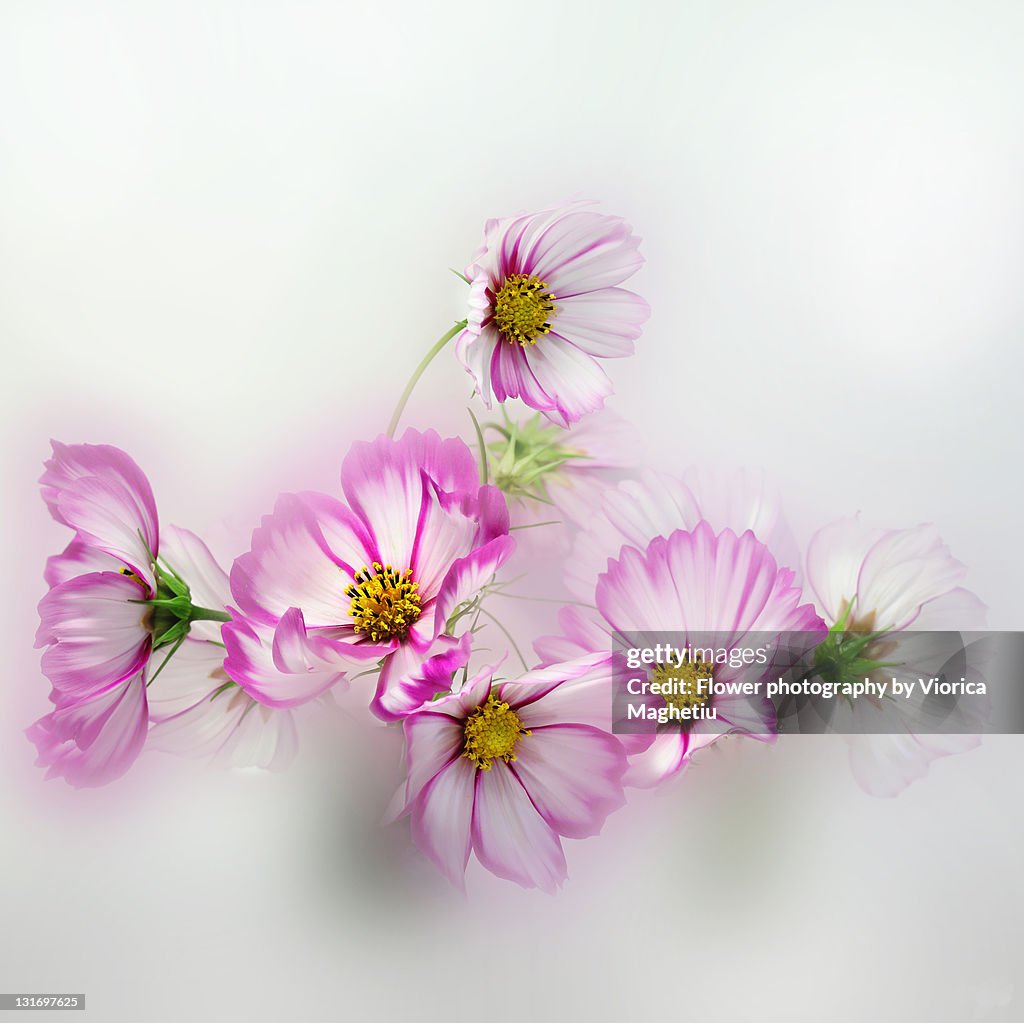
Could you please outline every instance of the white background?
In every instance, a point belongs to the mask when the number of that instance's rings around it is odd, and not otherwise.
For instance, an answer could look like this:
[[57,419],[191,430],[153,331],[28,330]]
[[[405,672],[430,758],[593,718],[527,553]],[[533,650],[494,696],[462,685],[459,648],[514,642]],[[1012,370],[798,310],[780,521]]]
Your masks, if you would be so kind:
[[[284,777],[225,774],[154,756],[109,791],[78,793],[40,779],[21,729],[46,710],[46,684],[31,646],[43,561],[65,538],[46,518],[35,485],[50,436],[125,446],[151,475],[163,518],[207,532],[234,554],[279,489],[332,487],[346,445],[381,430],[409,371],[432,340],[461,315],[465,289],[445,268],[465,265],[486,218],[576,197],[595,198],[636,225],[649,263],[632,283],[654,310],[635,359],[612,366],[618,411],[637,423],[660,461],[763,465],[781,482],[798,532],[855,510],[881,526],[936,522],[999,627],[1021,626],[1021,349],[1024,306],[1024,8],[1015,3],[638,3],[622,4],[66,3],[0,0],[0,316],[5,675],[0,744],[0,990],[84,991],[94,1020],[332,1018],[481,1020],[689,1018],[704,1021],[963,1021],[1019,1018],[1024,917],[1019,871],[1022,745],[1013,736],[944,762],[896,801],[871,800],[853,784],[839,740],[807,740],[772,750],[740,742],[615,817],[600,840],[570,844],[570,884],[554,900],[471,876],[469,898],[458,899],[377,815],[397,778],[395,736],[343,717],[306,721],[304,754]],[[447,353],[410,406],[409,422],[463,430],[469,382]]]

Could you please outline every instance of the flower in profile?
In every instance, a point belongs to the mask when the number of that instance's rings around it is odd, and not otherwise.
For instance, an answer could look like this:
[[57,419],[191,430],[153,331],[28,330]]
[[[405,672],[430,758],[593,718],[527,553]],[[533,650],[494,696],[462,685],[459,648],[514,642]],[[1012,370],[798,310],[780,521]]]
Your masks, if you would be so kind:
[[[354,671],[380,670],[372,710],[385,721],[399,718],[435,695],[438,677],[448,677],[469,659],[469,634],[456,635],[460,622],[514,548],[504,496],[493,486],[481,486],[473,456],[463,441],[409,430],[397,441],[381,435],[374,443],[356,442],[342,463],[341,479],[344,501],[319,493],[284,494],[253,534],[251,550],[236,560],[230,576],[233,597],[247,620],[234,620],[223,629],[227,674],[257,700],[270,706],[294,706],[320,695],[332,683]],[[274,671],[268,674],[260,635],[268,636]]]
[[465,272],[471,286],[469,321],[456,342],[457,356],[473,378],[485,406],[517,397],[563,427],[600,408],[613,388],[598,360],[629,356],[650,312],[645,300],[619,286],[642,265],[638,239],[624,221],[576,204],[561,208],[486,222],[484,243]]
[[[651,701],[707,706],[706,716],[667,722],[645,749],[630,741],[631,762],[626,784],[642,787],[653,786],[680,770],[696,750],[711,744],[723,734],[734,732],[769,741],[775,737],[775,711],[770,699],[729,694],[721,689],[738,676],[731,653],[761,645],[760,637],[785,633],[824,635],[825,626],[810,604],[803,604],[791,570],[779,567],[767,547],[749,530],[739,536],[729,528],[717,533],[703,520],[692,531],[676,530],[667,537],[656,537],[642,549],[625,546],[597,581],[596,598],[600,624],[571,613],[562,617],[571,630],[563,651],[600,640],[607,650],[608,635],[672,634],[681,646],[705,647],[708,635],[717,637],[714,645],[726,651],[726,663],[692,663],[694,679],[680,681],[677,694],[650,696]],[[669,665],[653,664],[651,681],[670,676]],[[711,692],[706,684],[698,685],[697,678],[724,684]]]
[[610,695],[606,653],[531,672],[514,681],[497,682],[491,669],[482,670],[460,690],[425,705],[404,720],[408,775],[403,813],[411,817],[414,842],[457,887],[462,888],[471,850],[488,871],[524,886],[554,891],[568,875],[561,838],[582,838],[598,834],[609,814],[624,804],[622,778],[627,763],[623,747],[609,731]]
[[227,613],[193,605],[188,584],[158,560],[160,535],[156,507],[149,481],[129,455],[111,446],[53,444],[53,454],[41,479],[43,497],[55,519],[75,531],[74,538],[62,554],[49,558],[45,574],[50,589],[39,605],[40,622],[35,645],[43,647],[42,668],[52,686],[50,699],[55,708],[27,731],[38,752],[38,763],[76,786],[101,784],[119,776],[135,761],[145,741],[148,724],[147,684],[154,678],[147,672],[154,652],[166,647],[172,652],[184,641],[193,623],[206,618],[227,620]]
[[[819,609],[831,627],[829,636],[816,653],[815,666],[832,681],[871,673],[883,667],[892,675],[901,648],[914,659],[908,630],[983,630],[986,610],[979,598],[961,586],[967,568],[954,558],[931,524],[903,529],[881,529],[867,526],[856,516],[824,526],[812,537],[807,550],[806,575]],[[934,759],[974,748],[980,741],[975,734],[915,734],[907,722],[898,720],[899,712],[914,709],[888,700],[877,703],[859,699],[850,705],[850,753],[853,775],[864,790],[873,795],[894,796],[925,774]]]

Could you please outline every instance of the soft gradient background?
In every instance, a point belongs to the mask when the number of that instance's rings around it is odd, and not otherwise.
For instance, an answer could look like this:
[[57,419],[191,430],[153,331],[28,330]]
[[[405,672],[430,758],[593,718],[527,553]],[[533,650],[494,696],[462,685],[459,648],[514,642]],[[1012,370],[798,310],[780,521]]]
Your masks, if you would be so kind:
[[[487,217],[575,197],[598,198],[637,225],[649,264],[634,281],[654,310],[635,360],[614,366],[618,411],[638,424],[658,461],[763,465],[782,482],[797,532],[858,509],[882,526],[937,522],[1000,627],[1021,627],[1021,391],[1024,308],[1024,9],[1016,2],[520,3],[509,5],[0,0],[0,319],[5,682],[0,730],[0,990],[87,992],[90,1018],[113,1021],[206,1019],[649,1020],[953,1023],[1021,1018],[1024,902],[1020,881],[1024,739],[989,738],[978,752],[942,762],[895,802],[870,799],[850,779],[842,739],[802,739],[772,750],[739,741],[611,820],[601,840],[570,844],[570,884],[554,900],[471,875],[469,898],[457,898],[394,830],[374,825],[399,776],[394,732],[366,727],[357,707],[305,718],[303,754],[285,776],[222,773],[152,754],[113,789],[79,793],[40,780],[21,730],[48,707],[32,638],[44,559],[65,537],[45,516],[34,485],[51,436],[124,445],[150,473],[164,518],[211,534],[230,558],[279,489],[331,486],[347,443],[380,430],[418,356],[462,311],[463,287],[445,268],[464,265]],[[407,421],[464,430],[468,380],[448,357],[431,368]]]

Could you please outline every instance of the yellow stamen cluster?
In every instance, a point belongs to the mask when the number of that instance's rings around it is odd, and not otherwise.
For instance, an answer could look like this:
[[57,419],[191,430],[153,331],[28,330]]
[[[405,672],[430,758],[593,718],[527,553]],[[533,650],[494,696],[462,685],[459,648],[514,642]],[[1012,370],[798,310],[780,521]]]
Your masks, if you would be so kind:
[[512,274],[506,278],[494,299],[494,321],[499,331],[509,343],[517,343],[523,346],[536,343],[538,335],[547,334],[552,329],[550,319],[557,307],[553,303],[556,296],[549,292],[545,283],[533,275]]
[[[699,658],[684,660],[682,666],[657,664],[652,674],[652,681],[660,684],[671,683],[671,691],[661,693],[666,704],[682,711],[703,706],[710,700],[709,684],[713,677],[713,666]],[[699,685],[697,680],[703,680],[703,684]]]
[[506,764],[516,760],[514,749],[516,743],[523,737],[531,734],[529,730],[523,728],[521,721],[508,704],[491,695],[485,704],[475,710],[466,720],[464,726],[464,736],[465,742],[463,756],[473,761],[479,770],[490,771],[494,759],[501,758]]
[[409,629],[420,617],[422,610],[418,585],[412,581],[410,568],[400,573],[391,566],[374,561],[372,570],[365,567],[355,575],[353,583],[344,592],[351,600],[350,612],[356,633],[367,636],[374,642],[405,638]]

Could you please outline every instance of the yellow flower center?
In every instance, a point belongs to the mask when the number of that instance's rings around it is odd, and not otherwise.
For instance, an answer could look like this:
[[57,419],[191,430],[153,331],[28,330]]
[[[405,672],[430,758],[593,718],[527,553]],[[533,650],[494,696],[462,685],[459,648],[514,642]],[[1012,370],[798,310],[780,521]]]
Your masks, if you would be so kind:
[[710,698],[710,682],[713,678],[713,666],[699,658],[685,660],[681,666],[657,664],[654,669],[651,680],[662,685],[669,683],[672,690],[660,694],[667,705],[682,711],[706,705]]
[[422,610],[418,585],[411,580],[411,568],[400,573],[390,566],[374,562],[373,569],[365,568],[355,575],[353,584],[346,589],[345,594],[351,598],[350,614],[353,619],[355,632],[370,638],[374,642],[405,638],[410,628],[420,617]]
[[479,770],[490,771],[494,758],[500,758],[506,763],[517,760],[514,749],[516,743],[523,737],[531,734],[529,730],[524,729],[518,716],[508,705],[491,695],[483,706],[477,708],[466,720],[464,726],[465,743],[463,756],[473,761]]
[[535,276],[513,274],[505,279],[494,300],[494,320],[497,327],[506,340],[523,346],[535,343],[538,337],[551,331],[550,319],[556,308],[553,302],[555,296],[548,291],[545,283]]

